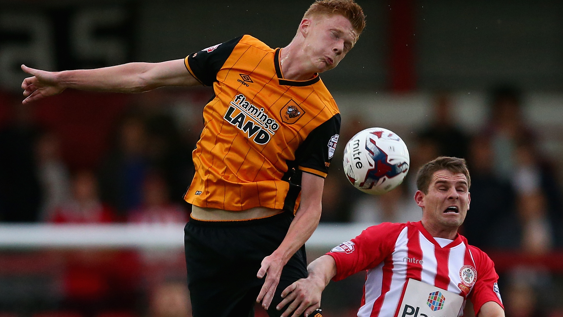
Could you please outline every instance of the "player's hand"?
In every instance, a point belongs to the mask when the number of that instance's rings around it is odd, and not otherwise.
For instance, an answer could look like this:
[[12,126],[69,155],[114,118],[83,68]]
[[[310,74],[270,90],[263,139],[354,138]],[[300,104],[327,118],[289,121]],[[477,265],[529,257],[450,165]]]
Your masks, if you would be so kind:
[[312,313],[317,309],[320,308],[321,302],[321,295],[324,288],[318,285],[309,278],[301,279],[295,282],[286,288],[281,295],[283,299],[275,309],[281,310],[288,304],[287,309],[282,313],[281,317],[295,317],[300,316],[304,313],[305,317]]
[[258,278],[263,278],[266,276],[264,283],[261,289],[256,301],[262,304],[262,307],[267,310],[269,307],[275,294],[276,289],[279,283],[282,271],[285,264],[281,257],[273,253],[273,254],[264,258],[261,264],[261,267],[258,272],[257,275]]
[[21,69],[25,72],[34,76],[25,78],[22,83],[23,94],[25,98],[22,103],[27,103],[41,99],[50,96],[56,95],[61,93],[65,90],[56,79],[55,73],[36,69],[21,65]]

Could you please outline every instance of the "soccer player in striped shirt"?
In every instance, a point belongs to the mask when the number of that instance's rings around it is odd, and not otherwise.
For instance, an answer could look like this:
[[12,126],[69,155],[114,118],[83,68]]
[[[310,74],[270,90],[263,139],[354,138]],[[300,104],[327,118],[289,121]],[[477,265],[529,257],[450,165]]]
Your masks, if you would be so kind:
[[498,277],[492,261],[484,252],[468,243],[457,231],[463,223],[470,205],[470,176],[464,159],[449,157],[440,157],[421,166],[417,175],[417,191],[414,198],[416,203],[422,210],[422,221],[413,223],[384,223],[370,227],[353,239],[343,243],[317,259],[308,266],[309,277],[298,281],[286,288],[282,294],[284,300],[278,305],[278,309],[285,310],[283,316],[298,316],[304,312],[309,314],[320,305],[322,291],[331,280],[340,280],[361,271],[367,272],[362,301],[358,317],[380,317],[405,316],[422,317],[443,316],[454,317],[463,315],[466,300],[470,299],[478,317],[504,317],[504,309],[498,287]]
[[141,92],[165,86],[192,86],[201,84],[213,87],[214,96],[203,109],[204,127],[192,156],[196,170],[194,178],[184,197],[192,206],[191,218],[185,228],[185,247],[188,281],[194,317],[221,316],[252,316],[256,300],[273,316],[282,314],[274,308],[281,299],[281,291],[295,281],[308,275],[304,244],[319,224],[324,181],[339,138],[340,114],[336,102],[318,75],[336,67],[354,46],[365,26],[365,17],[361,7],[352,0],[316,0],[304,15],[291,42],[286,47],[274,49],[250,35],[244,35],[190,54],[186,58],[158,63],[132,63],[96,69],[49,72],[22,66],[23,71],[33,75],[22,82],[26,103],[63,92],[67,88],[98,91],[125,92]]

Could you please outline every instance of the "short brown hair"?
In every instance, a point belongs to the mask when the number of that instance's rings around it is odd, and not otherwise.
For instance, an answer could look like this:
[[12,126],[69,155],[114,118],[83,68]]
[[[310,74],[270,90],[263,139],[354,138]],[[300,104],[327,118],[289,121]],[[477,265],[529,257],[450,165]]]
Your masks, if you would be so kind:
[[347,18],[356,32],[358,37],[362,32],[366,25],[365,16],[361,7],[352,0],[316,0],[304,14],[304,18],[317,14],[339,14]]
[[466,176],[469,188],[471,184],[471,180],[469,172],[466,163],[465,159],[461,158],[444,156],[441,156],[425,164],[418,170],[416,182],[418,190],[422,191],[423,193],[427,194],[433,176],[435,172],[442,170],[447,170],[453,173],[461,173]]

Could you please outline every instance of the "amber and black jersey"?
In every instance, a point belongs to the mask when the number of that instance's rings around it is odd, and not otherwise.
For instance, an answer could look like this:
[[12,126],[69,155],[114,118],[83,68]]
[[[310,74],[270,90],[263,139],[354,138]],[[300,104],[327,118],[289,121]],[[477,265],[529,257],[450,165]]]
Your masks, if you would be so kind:
[[252,36],[245,35],[191,54],[185,58],[185,65],[190,73],[205,86],[213,86],[214,97],[203,109],[204,127],[193,154],[195,176],[184,198],[187,202],[197,206],[235,211],[258,207],[296,211],[298,206],[301,173],[305,172],[326,177],[339,135],[340,123],[339,108],[318,75],[309,80],[299,81],[285,79],[282,74],[279,57],[281,49],[273,49]]

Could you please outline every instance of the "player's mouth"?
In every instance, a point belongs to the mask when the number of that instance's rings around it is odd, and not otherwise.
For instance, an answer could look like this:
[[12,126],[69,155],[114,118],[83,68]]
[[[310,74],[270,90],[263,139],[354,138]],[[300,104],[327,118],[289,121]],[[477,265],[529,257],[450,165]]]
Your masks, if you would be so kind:
[[325,57],[325,61],[328,66],[330,66],[334,64],[333,58],[332,60],[330,57]]
[[459,212],[459,208],[456,206],[451,206],[447,207],[444,211],[445,214],[458,214]]

